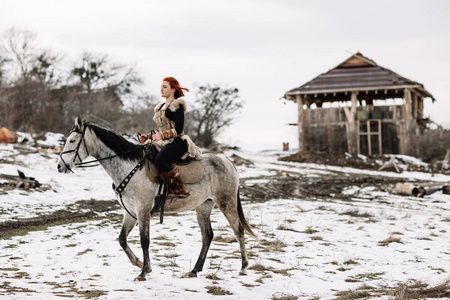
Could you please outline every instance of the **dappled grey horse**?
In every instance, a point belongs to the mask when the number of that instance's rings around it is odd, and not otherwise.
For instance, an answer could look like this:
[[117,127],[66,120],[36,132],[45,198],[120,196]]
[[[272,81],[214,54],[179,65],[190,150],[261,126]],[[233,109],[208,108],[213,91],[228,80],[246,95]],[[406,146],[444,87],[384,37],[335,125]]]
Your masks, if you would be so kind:
[[[186,190],[190,193],[189,197],[173,203],[166,203],[165,212],[174,213],[195,209],[202,237],[202,247],[197,261],[193,269],[187,275],[194,278],[202,270],[213,236],[210,219],[212,209],[216,203],[226,217],[240,245],[242,264],[240,274],[245,274],[248,266],[248,261],[246,252],[244,232],[256,237],[245,218],[242,208],[238,190],[239,184],[238,174],[233,164],[224,155],[204,154],[200,160],[205,172],[204,177],[198,182],[185,185]],[[57,164],[58,172],[67,173],[80,164],[88,156],[94,157],[102,166],[111,178],[117,188],[143,158],[145,154],[141,146],[130,142],[113,132],[87,122],[77,117]],[[149,180],[145,172],[145,168],[137,170],[121,194],[121,204],[125,209],[122,228],[119,237],[119,242],[133,265],[143,269],[136,280],[146,280],[146,274],[152,271],[149,257],[150,231],[150,217],[159,185]],[[130,248],[127,242],[127,237],[136,224],[138,221],[140,236],[140,241],[143,252],[143,263],[139,260]],[[152,168],[156,167],[151,163]]]

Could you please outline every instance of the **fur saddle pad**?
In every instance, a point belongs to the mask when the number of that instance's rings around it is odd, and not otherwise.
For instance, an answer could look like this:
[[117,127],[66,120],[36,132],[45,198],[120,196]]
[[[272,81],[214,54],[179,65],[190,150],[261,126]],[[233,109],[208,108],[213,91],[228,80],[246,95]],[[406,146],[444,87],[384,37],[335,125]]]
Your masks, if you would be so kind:
[[[178,165],[180,174],[182,181],[186,184],[195,183],[201,180],[204,176],[204,168],[198,160],[194,160],[186,165]],[[145,164],[146,174],[150,181],[158,183],[162,181],[159,175],[159,170],[147,159]]]

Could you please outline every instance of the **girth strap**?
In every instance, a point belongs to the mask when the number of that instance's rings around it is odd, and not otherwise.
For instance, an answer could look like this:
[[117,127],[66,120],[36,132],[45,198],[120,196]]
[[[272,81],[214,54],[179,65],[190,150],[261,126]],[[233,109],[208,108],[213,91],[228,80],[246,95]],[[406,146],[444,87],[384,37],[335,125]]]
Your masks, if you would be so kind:
[[[138,219],[128,210],[123,201],[122,193],[135,173],[143,167],[146,159],[146,157],[144,157],[131,171],[121,182],[118,187],[113,187],[115,191],[119,196],[120,201],[122,206],[129,215],[136,220]],[[166,201],[167,187],[162,181],[159,186],[157,195],[155,197],[154,205],[152,209],[151,214],[152,215],[160,211],[160,224],[164,223],[163,222],[164,212],[164,206]]]

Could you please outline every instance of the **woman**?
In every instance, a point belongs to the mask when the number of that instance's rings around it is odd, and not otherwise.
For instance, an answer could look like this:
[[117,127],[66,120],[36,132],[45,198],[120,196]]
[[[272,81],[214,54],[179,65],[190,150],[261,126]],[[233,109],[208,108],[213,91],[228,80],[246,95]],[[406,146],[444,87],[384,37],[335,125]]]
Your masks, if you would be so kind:
[[[158,104],[155,108],[154,120],[159,130],[151,135],[151,139],[159,151],[158,155],[154,158],[154,163],[161,172],[160,176],[166,184],[168,188],[168,197],[184,198],[190,195],[184,188],[179,172],[178,166],[173,166],[173,164],[186,154],[199,160],[201,152],[188,136],[183,134],[186,105],[184,99],[179,99],[184,95],[184,91],[188,92],[189,90],[180,86],[179,82],[174,77],[168,77],[163,79],[161,87],[161,96],[165,98],[165,102]],[[150,134],[145,135],[141,135],[140,140],[143,143],[148,141]]]

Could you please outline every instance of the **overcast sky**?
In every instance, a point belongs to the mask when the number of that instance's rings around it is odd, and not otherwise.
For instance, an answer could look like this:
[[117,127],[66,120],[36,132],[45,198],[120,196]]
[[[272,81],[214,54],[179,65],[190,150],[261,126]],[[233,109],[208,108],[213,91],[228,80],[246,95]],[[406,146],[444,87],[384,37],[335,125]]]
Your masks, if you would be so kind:
[[[209,83],[238,88],[246,106],[236,117],[235,123],[221,136],[224,142],[240,146],[246,150],[281,149],[282,142],[289,142],[293,147],[297,147],[297,128],[285,124],[297,122],[297,106],[292,102],[285,103],[280,99],[286,91],[299,86],[334,67],[358,51],[378,64],[412,80],[422,83],[437,101],[432,105],[430,100],[425,102],[425,114],[438,123],[450,129],[450,84],[449,80],[450,62],[450,1],[415,0],[366,1],[240,0],[171,0],[165,1],[143,0],[114,1],[92,0],[63,1],[59,0],[2,0],[0,6],[0,33],[14,26],[34,31],[40,45],[62,52],[75,59],[83,50],[109,54],[115,61],[136,66],[145,81],[145,88],[151,93],[158,95],[162,78],[173,75],[187,88]],[[194,101],[193,92],[185,100]]]

